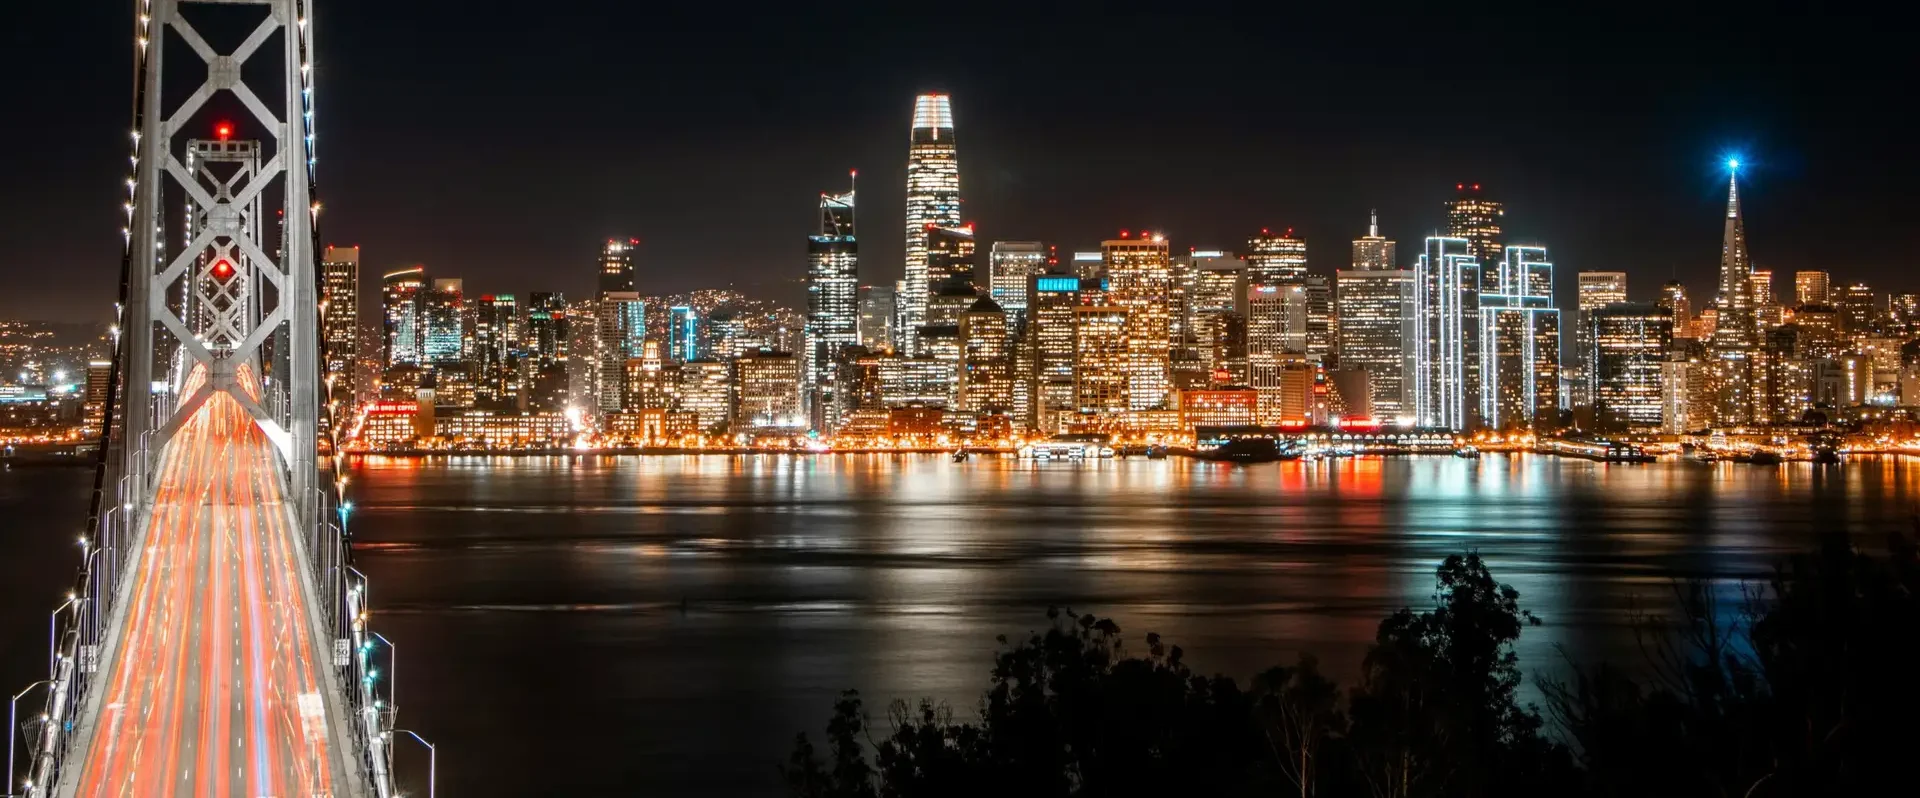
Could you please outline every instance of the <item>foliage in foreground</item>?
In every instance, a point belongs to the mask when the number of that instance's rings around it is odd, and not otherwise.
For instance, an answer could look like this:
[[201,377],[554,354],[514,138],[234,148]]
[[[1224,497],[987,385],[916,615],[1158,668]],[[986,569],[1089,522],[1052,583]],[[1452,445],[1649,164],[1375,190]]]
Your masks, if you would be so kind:
[[1546,734],[1541,713],[1515,700],[1521,677],[1512,645],[1535,618],[1520,607],[1518,591],[1496,582],[1476,554],[1450,557],[1439,567],[1432,608],[1402,610],[1382,621],[1354,686],[1344,690],[1323,676],[1313,656],[1256,675],[1244,690],[1232,678],[1194,674],[1178,648],[1149,633],[1144,656],[1129,655],[1114,622],[1052,608],[1047,630],[1012,645],[1004,636],[976,720],[957,722],[947,707],[927,701],[889,706],[890,735],[874,740],[857,691],[844,693],[827,728],[824,756],[803,733],[782,772],[793,795],[805,798],[922,798],[994,794],[1059,796],[1276,795],[1385,798],[1568,795],[1619,796],[1759,796],[1872,794],[1879,785],[1906,783],[1898,770],[1920,739],[1920,692],[1911,673],[1920,637],[1920,570],[1913,544],[1897,536],[1883,558],[1862,555],[1839,538],[1781,565],[1765,589],[1750,589],[1739,612],[1721,613],[1709,585],[1688,582],[1678,587],[1680,619],[1639,618],[1648,661],[1632,675],[1616,667],[1575,667],[1570,681],[1542,683],[1556,733]]

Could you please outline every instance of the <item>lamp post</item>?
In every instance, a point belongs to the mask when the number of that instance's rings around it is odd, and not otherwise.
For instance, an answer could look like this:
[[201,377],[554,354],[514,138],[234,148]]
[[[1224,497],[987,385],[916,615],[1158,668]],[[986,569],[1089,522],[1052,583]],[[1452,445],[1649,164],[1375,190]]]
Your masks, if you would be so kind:
[[74,593],[68,593],[67,601],[50,613],[49,626],[49,676],[54,675],[57,664],[56,652],[57,630],[57,619],[59,614],[76,605],[78,598]]
[[436,798],[435,794],[437,786],[437,751],[434,745],[428,742],[411,730],[398,729],[388,732],[389,738],[393,734],[404,734],[412,738],[429,751],[429,798]]
[[41,680],[28,686],[13,696],[10,705],[8,730],[9,734],[8,755],[8,767],[6,780],[9,796],[14,795],[12,788],[15,770],[17,747],[15,736],[18,729],[17,716],[17,704],[20,699],[35,689],[44,686],[51,686],[53,680]]

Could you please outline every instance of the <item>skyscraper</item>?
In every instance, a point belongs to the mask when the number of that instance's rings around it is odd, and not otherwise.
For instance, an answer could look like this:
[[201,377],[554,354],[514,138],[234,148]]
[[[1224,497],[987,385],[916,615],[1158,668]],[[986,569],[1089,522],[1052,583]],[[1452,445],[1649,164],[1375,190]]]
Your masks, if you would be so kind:
[[1047,272],[1050,251],[1044,243],[1033,241],[997,241],[992,244],[989,258],[988,295],[1006,313],[1009,329],[1013,331],[1024,329],[1028,303],[1027,291],[1032,277]]
[[1172,285],[1168,243],[1162,236],[1144,234],[1139,238],[1124,238],[1104,241],[1102,245],[1103,260],[1108,280],[1108,302],[1124,310],[1128,328],[1126,332],[1128,393],[1130,409],[1148,409],[1166,405],[1170,386],[1171,325],[1169,303]]
[[1492,282],[1496,291],[1480,294],[1480,412],[1482,423],[1494,429],[1532,429],[1554,422],[1559,408],[1560,317],[1551,295],[1552,265],[1543,246],[1505,245]]
[[1249,284],[1258,285],[1296,284],[1304,282],[1307,272],[1307,248],[1304,241],[1294,237],[1291,228],[1281,235],[1274,235],[1266,228],[1248,239],[1248,252],[1244,256]]
[[958,324],[963,355],[957,373],[959,378],[958,407],[963,411],[978,413],[1009,412],[1013,403],[1012,366],[1008,342],[1007,313],[989,297],[981,297],[961,315]]
[[1810,270],[1795,272],[1796,305],[1824,305],[1830,303],[1830,277],[1827,271]]
[[1366,370],[1373,416],[1389,423],[1413,423],[1414,353],[1419,337],[1415,313],[1415,271],[1396,268],[1396,243],[1378,235],[1377,215],[1373,216],[1368,236],[1354,240],[1352,269],[1336,271],[1336,304],[1340,321],[1338,331],[1341,368]]
[[1481,195],[1481,184],[1463,184],[1456,184],[1457,197],[1445,203],[1447,210],[1447,236],[1468,240],[1467,254],[1480,264],[1490,265],[1500,262],[1503,241],[1501,223],[1504,213],[1503,203],[1487,199]]
[[635,291],[601,292],[596,314],[598,329],[597,344],[598,408],[604,412],[620,412],[623,408],[626,362],[643,354],[645,331],[645,315],[642,297]]
[[1576,304],[1573,358],[1569,372],[1571,393],[1570,404],[1575,407],[1591,407],[1595,401],[1592,392],[1593,376],[1587,358],[1592,350],[1590,313],[1608,305],[1627,301],[1626,273],[1620,272],[1582,271],[1576,275]]
[[938,282],[928,274],[927,231],[933,228],[959,228],[962,222],[959,172],[950,99],[946,94],[925,94],[916,98],[912,119],[906,189],[904,290],[897,298],[900,324],[896,325],[896,341],[907,354],[915,354],[914,339],[918,327],[924,324],[926,301]]
[[822,194],[820,200],[820,233],[808,237],[808,313],[805,331],[807,351],[803,371],[804,392],[810,422],[815,430],[830,431],[838,426],[837,411],[839,407],[834,384],[839,371],[838,360],[844,348],[859,345],[857,289],[858,246],[855,231],[855,192],[851,186],[845,194]]
[[1472,427],[1479,408],[1478,336],[1481,265],[1470,253],[1470,240],[1456,237],[1428,237],[1416,268],[1415,315],[1419,328],[1412,349],[1415,372],[1413,390],[1414,414],[1420,426],[1460,430]]
[[1671,318],[1654,304],[1614,303],[1590,312],[1592,350],[1587,358],[1592,365],[1596,416],[1603,427],[1656,428],[1662,425],[1665,400],[1662,389],[1663,370],[1671,340]]
[[698,345],[699,337],[699,315],[693,307],[681,305],[669,307],[667,321],[668,357],[679,362],[684,362],[695,359],[701,356]]
[[1029,291],[1030,334],[1023,339],[1033,366],[1029,371],[1032,419],[1026,422],[1035,429],[1047,433],[1062,432],[1066,419],[1078,412],[1075,374],[1077,359],[1076,309],[1084,305],[1104,303],[1101,280],[1065,274],[1050,273],[1031,277]]
[[1673,320],[1673,336],[1677,339],[1694,339],[1692,328],[1692,304],[1684,284],[1678,280],[1670,280],[1662,286],[1657,304],[1662,309],[1667,311]]
[[598,408],[604,412],[617,412],[622,409],[626,360],[641,356],[645,331],[645,317],[641,296],[637,293],[634,258],[639,239],[610,239],[605,242],[598,263],[598,290],[596,296],[595,397]]
[[423,265],[384,274],[382,282],[382,300],[383,322],[387,366],[420,366],[423,362],[424,320],[422,316],[422,296],[426,288],[426,278]]
[[1130,373],[1132,348],[1128,340],[1129,310],[1123,307],[1108,305],[1082,305],[1073,308],[1075,337],[1074,382],[1076,411],[1081,414],[1110,415],[1126,411],[1136,404],[1130,399]]
[[355,392],[359,328],[358,299],[359,247],[329,247],[325,249],[320,268],[322,275],[322,299],[324,310],[322,321],[322,339],[325,349],[324,378],[330,387],[330,399],[339,403],[338,412],[344,412],[350,407]]
[[571,323],[564,295],[552,292],[531,292],[529,296],[522,348],[525,352],[521,365],[528,387],[528,406],[535,410],[553,412],[565,408],[569,401],[568,357],[570,348]]
[[424,296],[422,313],[424,322],[423,357],[425,364],[441,370],[461,366],[466,356],[465,300],[463,279],[458,278],[435,278]]
[[1710,341],[1714,406],[1711,418],[1713,426],[1732,426],[1750,423],[1756,416],[1753,365],[1758,331],[1754,305],[1752,271],[1737,193],[1738,160],[1729,160],[1729,196],[1724,226],[1718,290],[1716,300],[1717,320]]
[[519,305],[515,296],[510,294],[492,294],[479,297],[474,304],[474,323],[476,382],[476,400],[483,406],[498,410],[518,410],[521,396],[520,360],[523,355]]
[[896,315],[895,285],[878,284],[858,287],[859,314],[859,332],[862,345],[873,351],[892,349],[895,345],[893,322]]
[[1304,283],[1284,281],[1248,285],[1246,324],[1245,328],[1247,369],[1250,383],[1257,393],[1256,418],[1261,424],[1278,424],[1285,415],[1297,420],[1298,414],[1284,412],[1283,407],[1287,406],[1287,386],[1294,381],[1288,373],[1304,361],[1308,338],[1307,297]]

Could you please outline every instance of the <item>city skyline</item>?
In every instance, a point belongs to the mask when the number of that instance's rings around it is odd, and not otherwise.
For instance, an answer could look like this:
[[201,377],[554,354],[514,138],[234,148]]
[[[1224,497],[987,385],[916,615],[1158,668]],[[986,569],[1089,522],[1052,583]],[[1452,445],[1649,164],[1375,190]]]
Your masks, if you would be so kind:
[[[755,22],[735,41],[682,55],[705,67],[680,89],[622,80],[631,73],[583,54],[549,66],[510,59],[513,70],[612,71],[582,88],[592,98],[636,92],[601,122],[506,87],[513,118],[443,138],[438,104],[471,92],[429,61],[446,45],[429,39],[418,53],[393,53],[415,96],[449,95],[408,110],[359,57],[330,59],[325,90],[342,96],[321,127],[321,141],[363,154],[328,171],[322,233],[334,244],[364,246],[369,271],[419,264],[464,276],[479,291],[553,290],[587,296],[578,242],[637,235],[642,241],[637,269],[653,294],[726,284],[795,306],[803,295],[789,243],[810,231],[804,200],[856,167],[871,179],[864,215],[876,231],[904,223],[899,119],[913,94],[947,92],[963,135],[964,216],[985,240],[1051,240],[1066,249],[1090,248],[1120,225],[1151,225],[1181,247],[1235,249],[1251,229],[1292,227],[1314,247],[1313,270],[1330,275],[1371,207],[1380,209],[1384,233],[1406,243],[1441,228],[1451,185],[1475,180],[1507,205],[1506,237],[1552,242],[1563,282],[1580,270],[1627,270],[1639,300],[1671,276],[1701,286],[1718,265],[1713,233],[1690,221],[1718,203],[1721,154],[1738,149],[1752,161],[1743,200],[1768,231],[1754,240],[1755,264],[1781,275],[1818,268],[1904,291],[1904,250],[1872,232],[1875,219],[1912,213],[1913,163],[1898,156],[1891,121],[1865,120],[1842,137],[1822,123],[1891,79],[1846,59],[1791,74],[1740,52],[1779,33],[1738,27],[1682,42],[1634,38],[1645,64],[1611,63],[1588,31],[1531,86],[1510,57],[1492,53],[1485,94],[1494,101],[1537,104],[1524,131],[1487,121],[1472,136],[1437,125],[1385,125],[1356,137],[1347,123],[1363,115],[1451,120],[1467,110],[1423,111],[1434,83],[1394,48],[1423,20],[1411,16],[1349,54],[1310,43],[1297,55],[1315,79],[1288,78],[1278,65],[1248,69],[1231,46],[1209,47],[1191,63],[1148,75],[1072,44],[1021,69],[957,52],[937,58],[893,39],[923,20],[901,12],[848,39],[844,56],[858,78],[827,100],[796,91],[782,60],[808,59]],[[105,314],[80,285],[110,278],[118,258],[89,233],[111,222],[117,141],[106,135],[67,139],[30,129],[0,132],[10,151],[55,151],[40,162],[84,164],[54,177],[32,162],[0,194],[0,233],[28,264],[63,264],[62,269],[13,269],[0,315]],[[607,168],[587,178],[566,174],[517,141],[550,128],[578,141],[572,150],[607,155]],[[893,280],[903,241],[869,235],[859,281]],[[1137,18],[1091,19],[1039,11],[1040,32],[1128,31]],[[1242,40],[1230,20],[1174,16],[1171,31]],[[655,109],[683,123],[618,144],[602,128],[658,118]],[[1248,110],[1235,101],[1268,82],[1292,99],[1277,110]],[[483,146],[508,154],[472,176],[445,171]],[[121,113],[118,102],[74,110],[76,130]],[[35,11],[83,16],[76,25],[124,24],[110,10]],[[373,55],[402,48],[384,30],[355,46]],[[437,158],[397,160],[428,141],[455,141]],[[666,19],[661,29],[714,31],[716,20]],[[320,23],[351,25],[359,9],[341,8]],[[59,236],[28,235],[49,210]],[[552,286],[529,286],[526,275],[548,271],[561,275]],[[771,123],[784,133],[776,147],[755,145]],[[402,32],[420,21],[401,10],[390,28]],[[15,48],[29,58],[60,39]],[[1815,90],[1820,75],[1850,79]],[[113,37],[88,37],[80,53]],[[1864,242],[1840,253],[1832,240]],[[1514,24],[1550,29],[1553,19]]]

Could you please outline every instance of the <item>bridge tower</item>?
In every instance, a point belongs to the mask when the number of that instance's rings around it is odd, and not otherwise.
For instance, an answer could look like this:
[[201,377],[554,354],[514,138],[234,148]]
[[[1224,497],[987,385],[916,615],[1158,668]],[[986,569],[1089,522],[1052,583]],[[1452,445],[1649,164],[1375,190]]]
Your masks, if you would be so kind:
[[[135,34],[137,77],[122,316],[124,391],[117,441],[122,473],[136,476],[134,497],[151,497],[149,454],[161,451],[183,423],[216,392],[226,392],[245,408],[281,454],[297,519],[309,527],[318,519],[316,455],[322,408],[317,313],[319,290],[315,268],[315,229],[320,208],[314,192],[314,94],[312,0],[142,0]],[[233,6],[262,6],[266,12],[237,47],[222,53],[196,28],[197,9],[212,9],[208,23],[231,25]],[[206,119],[213,103],[237,103],[244,111],[237,119]],[[258,398],[235,382],[242,365],[259,377]],[[184,396],[184,375],[202,366],[209,377]],[[197,87],[169,79],[169,73],[200,77]],[[250,73],[265,87],[257,92],[244,75]],[[274,70],[260,68],[267,59],[279,62]]]

